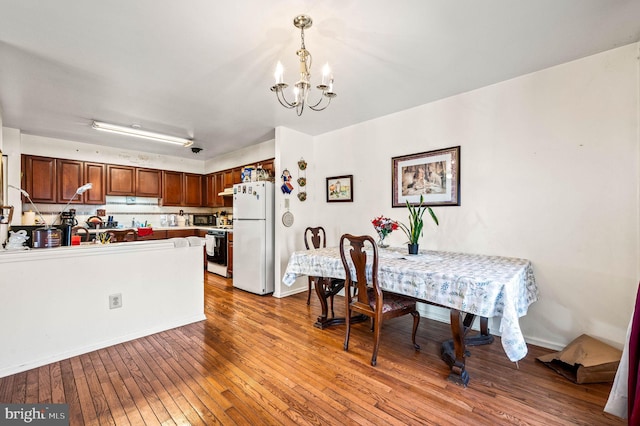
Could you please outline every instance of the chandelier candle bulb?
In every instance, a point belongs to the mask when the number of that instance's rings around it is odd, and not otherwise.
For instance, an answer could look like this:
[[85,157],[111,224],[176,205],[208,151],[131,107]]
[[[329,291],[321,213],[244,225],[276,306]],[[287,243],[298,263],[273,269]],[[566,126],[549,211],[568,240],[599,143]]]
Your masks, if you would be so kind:
[[276,85],[284,83],[283,82],[283,67],[281,62],[279,60],[276,66],[276,70],[274,75],[275,77],[275,83]]

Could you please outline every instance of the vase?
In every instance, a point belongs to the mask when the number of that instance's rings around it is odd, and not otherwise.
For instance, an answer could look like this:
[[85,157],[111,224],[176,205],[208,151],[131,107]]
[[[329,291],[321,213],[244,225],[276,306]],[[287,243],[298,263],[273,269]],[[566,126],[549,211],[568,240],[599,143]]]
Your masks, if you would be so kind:
[[414,255],[418,254],[419,250],[419,244],[417,243],[413,244],[408,244],[408,253],[412,255]]
[[379,233],[379,239],[377,243],[377,246],[380,248],[385,248],[389,247],[389,245],[385,243],[385,241],[386,235]]

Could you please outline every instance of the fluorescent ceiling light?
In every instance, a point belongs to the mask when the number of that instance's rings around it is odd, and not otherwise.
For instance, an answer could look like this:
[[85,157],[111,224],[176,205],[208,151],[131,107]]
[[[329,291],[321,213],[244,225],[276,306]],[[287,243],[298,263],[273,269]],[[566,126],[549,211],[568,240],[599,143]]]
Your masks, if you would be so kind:
[[193,140],[185,138],[176,137],[153,132],[143,130],[138,128],[122,126],[96,121],[94,121],[92,125],[94,129],[118,134],[136,137],[184,146],[184,147],[188,147],[193,144]]

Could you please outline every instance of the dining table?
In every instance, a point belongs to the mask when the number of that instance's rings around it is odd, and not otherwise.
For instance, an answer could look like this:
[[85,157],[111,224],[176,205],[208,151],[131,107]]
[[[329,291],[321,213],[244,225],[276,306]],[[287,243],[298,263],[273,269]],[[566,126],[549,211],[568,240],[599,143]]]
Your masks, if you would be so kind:
[[[538,299],[538,292],[531,262],[525,259],[511,257],[442,251],[421,250],[418,254],[408,255],[406,247],[378,248],[378,281],[383,290],[411,297],[418,301],[450,309],[451,339],[442,343],[441,355],[450,368],[449,380],[467,387],[469,377],[466,367],[467,346],[492,343],[493,339],[488,327],[488,318],[500,317],[500,333],[502,346],[509,360],[516,362],[525,357],[528,351],[518,320],[526,314],[529,306]],[[282,281],[287,286],[293,285],[298,277],[304,276],[315,277],[315,286],[323,311],[315,325],[321,327],[344,323],[344,319],[328,318],[326,298],[336,293],[336,288],[327,288],[322,283],[331,283],[331,278],[344,279],[345,273],[338,246],[296,251],[291,254]],[[479,334],[472,336],[468,334],[476,317],[480,318]],[[367,261],[367,280],[372,279],[372,265]]]

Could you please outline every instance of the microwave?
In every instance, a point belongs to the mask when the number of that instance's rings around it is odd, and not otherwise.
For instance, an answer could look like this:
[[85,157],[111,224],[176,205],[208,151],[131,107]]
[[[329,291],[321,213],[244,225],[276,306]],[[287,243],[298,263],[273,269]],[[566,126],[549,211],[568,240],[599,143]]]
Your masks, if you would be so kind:
[[216,217],[212,214],[193,214],[193,225],[196,226],[215,226],[216,224]]

